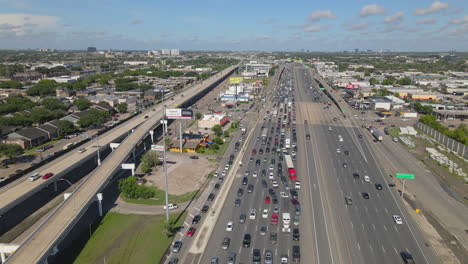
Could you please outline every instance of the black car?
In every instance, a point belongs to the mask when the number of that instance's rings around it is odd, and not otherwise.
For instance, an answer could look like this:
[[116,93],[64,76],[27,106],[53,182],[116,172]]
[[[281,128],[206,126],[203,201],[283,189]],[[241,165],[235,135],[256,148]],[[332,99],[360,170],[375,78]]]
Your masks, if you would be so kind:
[[255,249],[253,250],[252,263],[256,264],[260,264],[261,262],[261,254],[259,249]]
[[237,194],[237,196],[242,196],[244,192],[245,191],[241,188],[239,188]]
[[207,213],[209,209],[209,206],[208,205],[204,205],[201,210],[202,213]]
[[359,173],[353,173],[353,177],[356,179],[359,179]]
[[296,190],[295,189],[291,189],[290,191],[291,195],[292,198],[297,199],[298,198],[298,194]]
[[274,189],[270,188],[269,187],[268,191],[270,195],[274,195],[275,193]]
[[243,177],[242,181],[242,185],[247,185],[248,183],[248,178],[247,177]]
[[264,168],[261,173],[261,176],[264,177],[266,176],[266,171]]
[[344,153],[345,155],[349,155],[349,151],[347,150],[345,150]]
[[270,163],[274,165],[276,162],[276,161],[273,157],[270,162],[272,162]]
[[241,199],[237,198],[235,201],[235,207],[240,207],[241,203]]
[[192,220],[192,224],[198,224],[201,218],[201,215],[195,215],[193,219]]
[[383,189],[383,186],[381,184],[377,183],[375,185],[376,189],[381,190]]
[[362,192],[362,195],[364,199],[369,199],[369,194],[366,192]]
[[402,251],[400,254],[400,255],[402,258],[405,264],[414,264],[415,262],[411,254],[405,251]]
[[278,204],[278,200],[275,194],[274,196],[273,194],[272,199],[272,203],[274,204]]
[[217,182],[214,186],[214,189],[219,189],[220,188],[220,184],[218,183]]
[[207,201],[213,201],[215,197],[215,194],[214,193],[210,193],[207,199]]
[[278,236],[276,232],[271,232],[270,235],[269,239],[272,244],[276,244],[277,242],[277,240]]
[[299,228],[294,228],[293,231],[293,240],[297,241],[300,240],[300,235]]
[[267,180],[262,180],[262,183],[261,181],[263,188],[267,188],[268,186],[267,182],[265,181]]
[[234,160],[235,156],[234,158],[234,155],[230,155],[229,160],[232,160],[230,161]]
[[300,251],[300,247],[297,245],[293,245],[292,250],[293,261],[298,262],[300,262],[300,258],[301,256]]
[[197,156],[190,156],[190,159],[199,159],[199,157]]
[[259,153],[261,156],[264,152],[262,148],[259,149]]
[[261,162],[260,159],[257,159],[256,162],[256,166],[260,166]]
[[245,234],[243,239],[243,243],[242,246],[245,247],[250,247],[251,243],[251,235],[249,234]]
[[254,189],[254,185],[253,184],[249,184],[247,188],[248,193],[252,193]]

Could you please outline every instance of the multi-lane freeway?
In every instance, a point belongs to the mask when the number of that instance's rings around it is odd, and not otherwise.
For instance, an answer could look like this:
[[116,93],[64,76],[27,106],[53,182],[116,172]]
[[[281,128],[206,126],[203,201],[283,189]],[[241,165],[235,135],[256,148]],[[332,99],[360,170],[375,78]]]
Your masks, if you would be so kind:
[[[286,68],[278,88],[270,91],[273,100],[267,100],[264,111],[260,113],[255,129],[246,146],[245,154],[241,157],[243,166],[232,173],[233,181],[212,232],[203,236],[210,236],[201,258],[185,259],[184,263],[227,263],[235,257],[234,263],[251,263],[260,256],[263,264],[270,252],[275,264],[287,258],[289,262],[318,263],[403,263],[402,252],[410,253],[416,263],[439,263],[432,250],[428,247],[415,224],[406,214],[396,191],[389,186],[368,145],[372,143],[360,135],[360,129],[352,125],[337,109],[313,81],[310,71],[300,66]],[[293,205],[295,182],[290,180],[284,159],[288,153],[291,157],[296,152],[294,164],[301,187],[297,190],[299,206]],[[290,230],[283,232],[282,216],[285,212],[290,213]],[[292,133],[292,146],[283,152],[287,133]],[[273,223],[272,214],[278,210],[278,223]],[[394,216],[399,216],[402,222],[396,220]],[[255,215],[249,216],[254,209]]]

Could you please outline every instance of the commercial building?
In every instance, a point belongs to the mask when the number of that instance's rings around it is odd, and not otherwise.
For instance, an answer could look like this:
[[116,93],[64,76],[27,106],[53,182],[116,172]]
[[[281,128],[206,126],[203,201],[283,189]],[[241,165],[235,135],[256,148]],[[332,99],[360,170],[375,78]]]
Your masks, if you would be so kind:
[[87,50],[87,52],[96,52],[97,51],[96,47],[88,47]]
[[179,50],[177,49],[171,49],[170,51],[170,55],[173,56],[179,56],[180,54]]
[[124,61],[124,65],[138,66],[143,65],[148,65],[148,62],[146,61]]
[[221,114],[215,114],[211,115],[204,115],[202,119],[198,121],[198,127],[201,128],[210,129],[214,127],[215,125],[219,125],[223,126],[224,125],[229,121],[229,117],[225,115]]
[[270,66],[269,64],[262,64],[255,62],[251,62],[249,63],[244,65],[244,70],[243,68],[242,76],[247,79],[268,77]]
[[374,110],[378,110],[380,111],[384,110],[389,111],[391,108],[391,101],[390,101],[383,99],[372,99],[371,102],[371,106]]
[[162,49],[161,51],[161,55],[167,55],[165,56],[171,55],[171,50],[169,49]]

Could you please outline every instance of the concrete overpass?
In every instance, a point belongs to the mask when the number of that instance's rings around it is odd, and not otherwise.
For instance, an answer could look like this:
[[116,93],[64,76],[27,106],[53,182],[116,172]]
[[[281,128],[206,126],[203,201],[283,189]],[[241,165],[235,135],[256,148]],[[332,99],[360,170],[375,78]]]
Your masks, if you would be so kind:
[[[159,125],[159,121],[163,116],[163,106],[159,105],[153,110],[147,111],[128,123],[118,128],[119,134],[116,130],[112,135],[103,136],[100,140],[105,144],[111,143],[116,137],[116,135],[124,135],[134,128],[134,130],[88,177],[80,185],[72,194],[69,198],[62,202],[53,212],[25,241],[7,260],[6,263],[36,263],[47,262],[47,258],[56,251],[56,246],[67,234],[80,218],[86,211],[89,205],[95,201],[97,195],[109,182],[113,174],[121,169],[121,164],[131,155],[133,151],[143,138],[147,136],[148,132]],[[212,77],[174,96],[174,100],[166,101],[168,108],[175,108],[184,103],[187,102],[233,72],[237,66],[233,66]],[[80,159],[86,158],[84,156],[80,156],[73,153],[56,165],[55,172],[64,175],[70,164],[74,164]],[[25,188],[21,195],[27,195],[27,189],[31,190],[37,188],[43,184],[41,179],[35,182],[24,182]],[[0,205],[7,206],[1,198],[11,199],[4,196],[0,196]],[[143,116],[150,116],[147,119]]]

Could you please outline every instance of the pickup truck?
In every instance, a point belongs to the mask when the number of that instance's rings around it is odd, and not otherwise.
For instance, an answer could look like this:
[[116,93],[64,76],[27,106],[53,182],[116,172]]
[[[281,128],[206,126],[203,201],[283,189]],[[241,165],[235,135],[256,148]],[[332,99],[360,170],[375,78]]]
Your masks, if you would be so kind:
[[[168,204],[168,209],[170,210],[179,208],[178,207],[178,205],[176,204]],[[166,206],[164,206],[163,209],[166,209]]]

